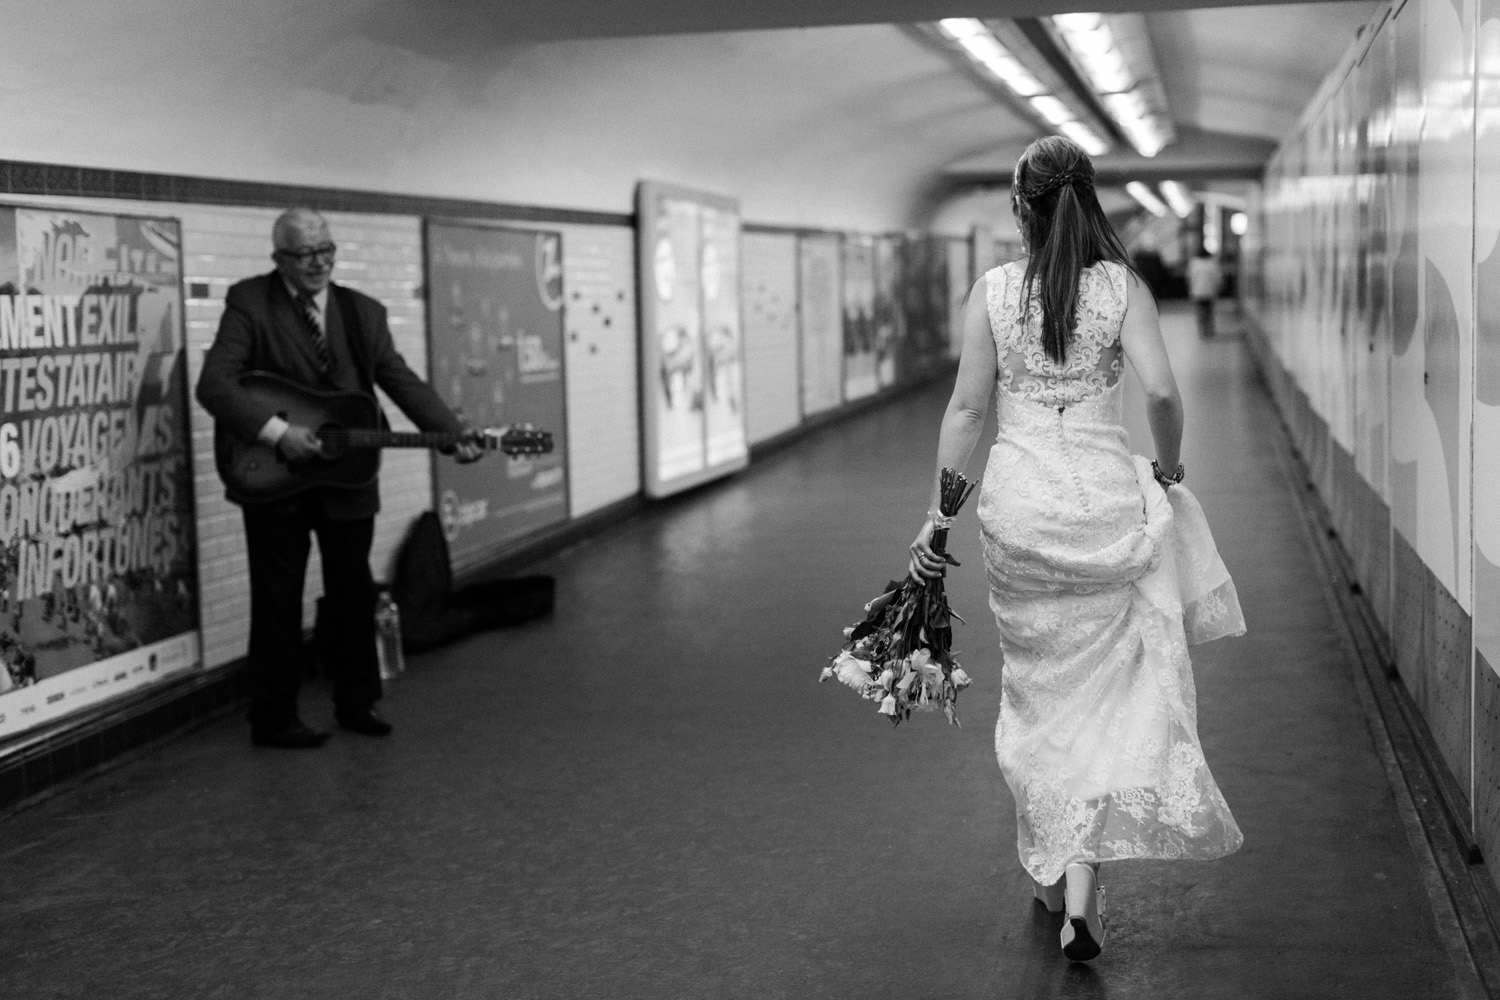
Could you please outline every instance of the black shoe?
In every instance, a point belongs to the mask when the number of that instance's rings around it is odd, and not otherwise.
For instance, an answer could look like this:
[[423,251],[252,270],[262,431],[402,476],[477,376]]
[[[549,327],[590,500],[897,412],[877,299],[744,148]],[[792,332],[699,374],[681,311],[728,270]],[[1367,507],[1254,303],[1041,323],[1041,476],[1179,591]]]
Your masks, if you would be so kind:
[[393,731],[392,725],[378,715],[373,708],[368,708],[336,711],[336,720],[339,728],[371,736],[387,736]]
[[327,732],[312,730],[300,722],[296,722],[278,729],[262,729],[252,728],[251,739],[253,745],[292,749],[309,749],[322,747],[332,734]]

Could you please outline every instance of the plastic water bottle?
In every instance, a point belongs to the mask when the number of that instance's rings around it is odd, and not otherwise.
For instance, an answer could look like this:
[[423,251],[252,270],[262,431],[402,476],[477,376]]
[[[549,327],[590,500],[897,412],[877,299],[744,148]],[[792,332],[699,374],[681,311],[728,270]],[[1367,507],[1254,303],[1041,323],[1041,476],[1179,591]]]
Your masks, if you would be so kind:
[[383,680],[393,679],[405,670],[402,646],[400,616],[399,608],[388,590],[383,589],[378,593],[375,615],[375,629],[380,675]]

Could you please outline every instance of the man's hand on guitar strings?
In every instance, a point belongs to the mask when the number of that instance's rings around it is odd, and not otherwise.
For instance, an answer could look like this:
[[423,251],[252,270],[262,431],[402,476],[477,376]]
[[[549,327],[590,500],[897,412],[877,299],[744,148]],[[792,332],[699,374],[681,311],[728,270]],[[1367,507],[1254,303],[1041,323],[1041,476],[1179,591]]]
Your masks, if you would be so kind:
[[321,443],[313,430],[305,426],[293,424],[288,427],[277,442],[277,448],[288,461],[293,463],[304,462],[314,458],[324,457]]

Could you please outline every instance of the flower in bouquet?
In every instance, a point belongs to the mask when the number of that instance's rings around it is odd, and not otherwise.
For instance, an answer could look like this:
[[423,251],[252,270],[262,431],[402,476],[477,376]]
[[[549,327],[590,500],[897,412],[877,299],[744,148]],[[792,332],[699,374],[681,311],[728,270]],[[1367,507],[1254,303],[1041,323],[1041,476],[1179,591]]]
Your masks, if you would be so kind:
[[[956,694],[971,682],[951,652],[951,618],[962,620],[948,605],[942,577],[920,580],[909,577],[900,582],[890,581],[880,595],[865,605],[865,618],[844,630],[845,644],[824,669],[820,680],[836,678],[857,691],[862,697],[879,702],[878,711],[897,725],[915,710],[930,710],[941,707],[949,722],[957,726]],[[964,477],[949,468],[941,471],[939,512],[945,521],[956,515],[974,487]],[[945,553],[947,527],[934,530],[930,545],[952,565],[959,564]]]

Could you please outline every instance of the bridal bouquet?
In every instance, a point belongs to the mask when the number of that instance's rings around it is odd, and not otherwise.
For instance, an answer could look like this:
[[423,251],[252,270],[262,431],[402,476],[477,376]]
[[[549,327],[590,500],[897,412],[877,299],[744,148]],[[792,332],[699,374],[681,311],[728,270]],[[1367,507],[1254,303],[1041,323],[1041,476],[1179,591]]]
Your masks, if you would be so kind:
[[[962,620],[948,605],[942,577],[917,581],[909,575],[902,582],[888,582],[883,593],[865,605],[866,617],[843,631],[846,642],[821,673],[820,682],[834,677],[868,699],[880,702],[878,711],[899,725],[914,709],[929,710],[941,706],[950,724],[958,725],[956,702],[958,692],[970,684],[970,679],[951,653],[951,618]],[[974,487],[963,475],[945,467],[940,474],[939,514],[946,520],[956,515]],[[947,527],[935,528],[930,541],[933,550],[955,566],[960,564],[946,553]]]

